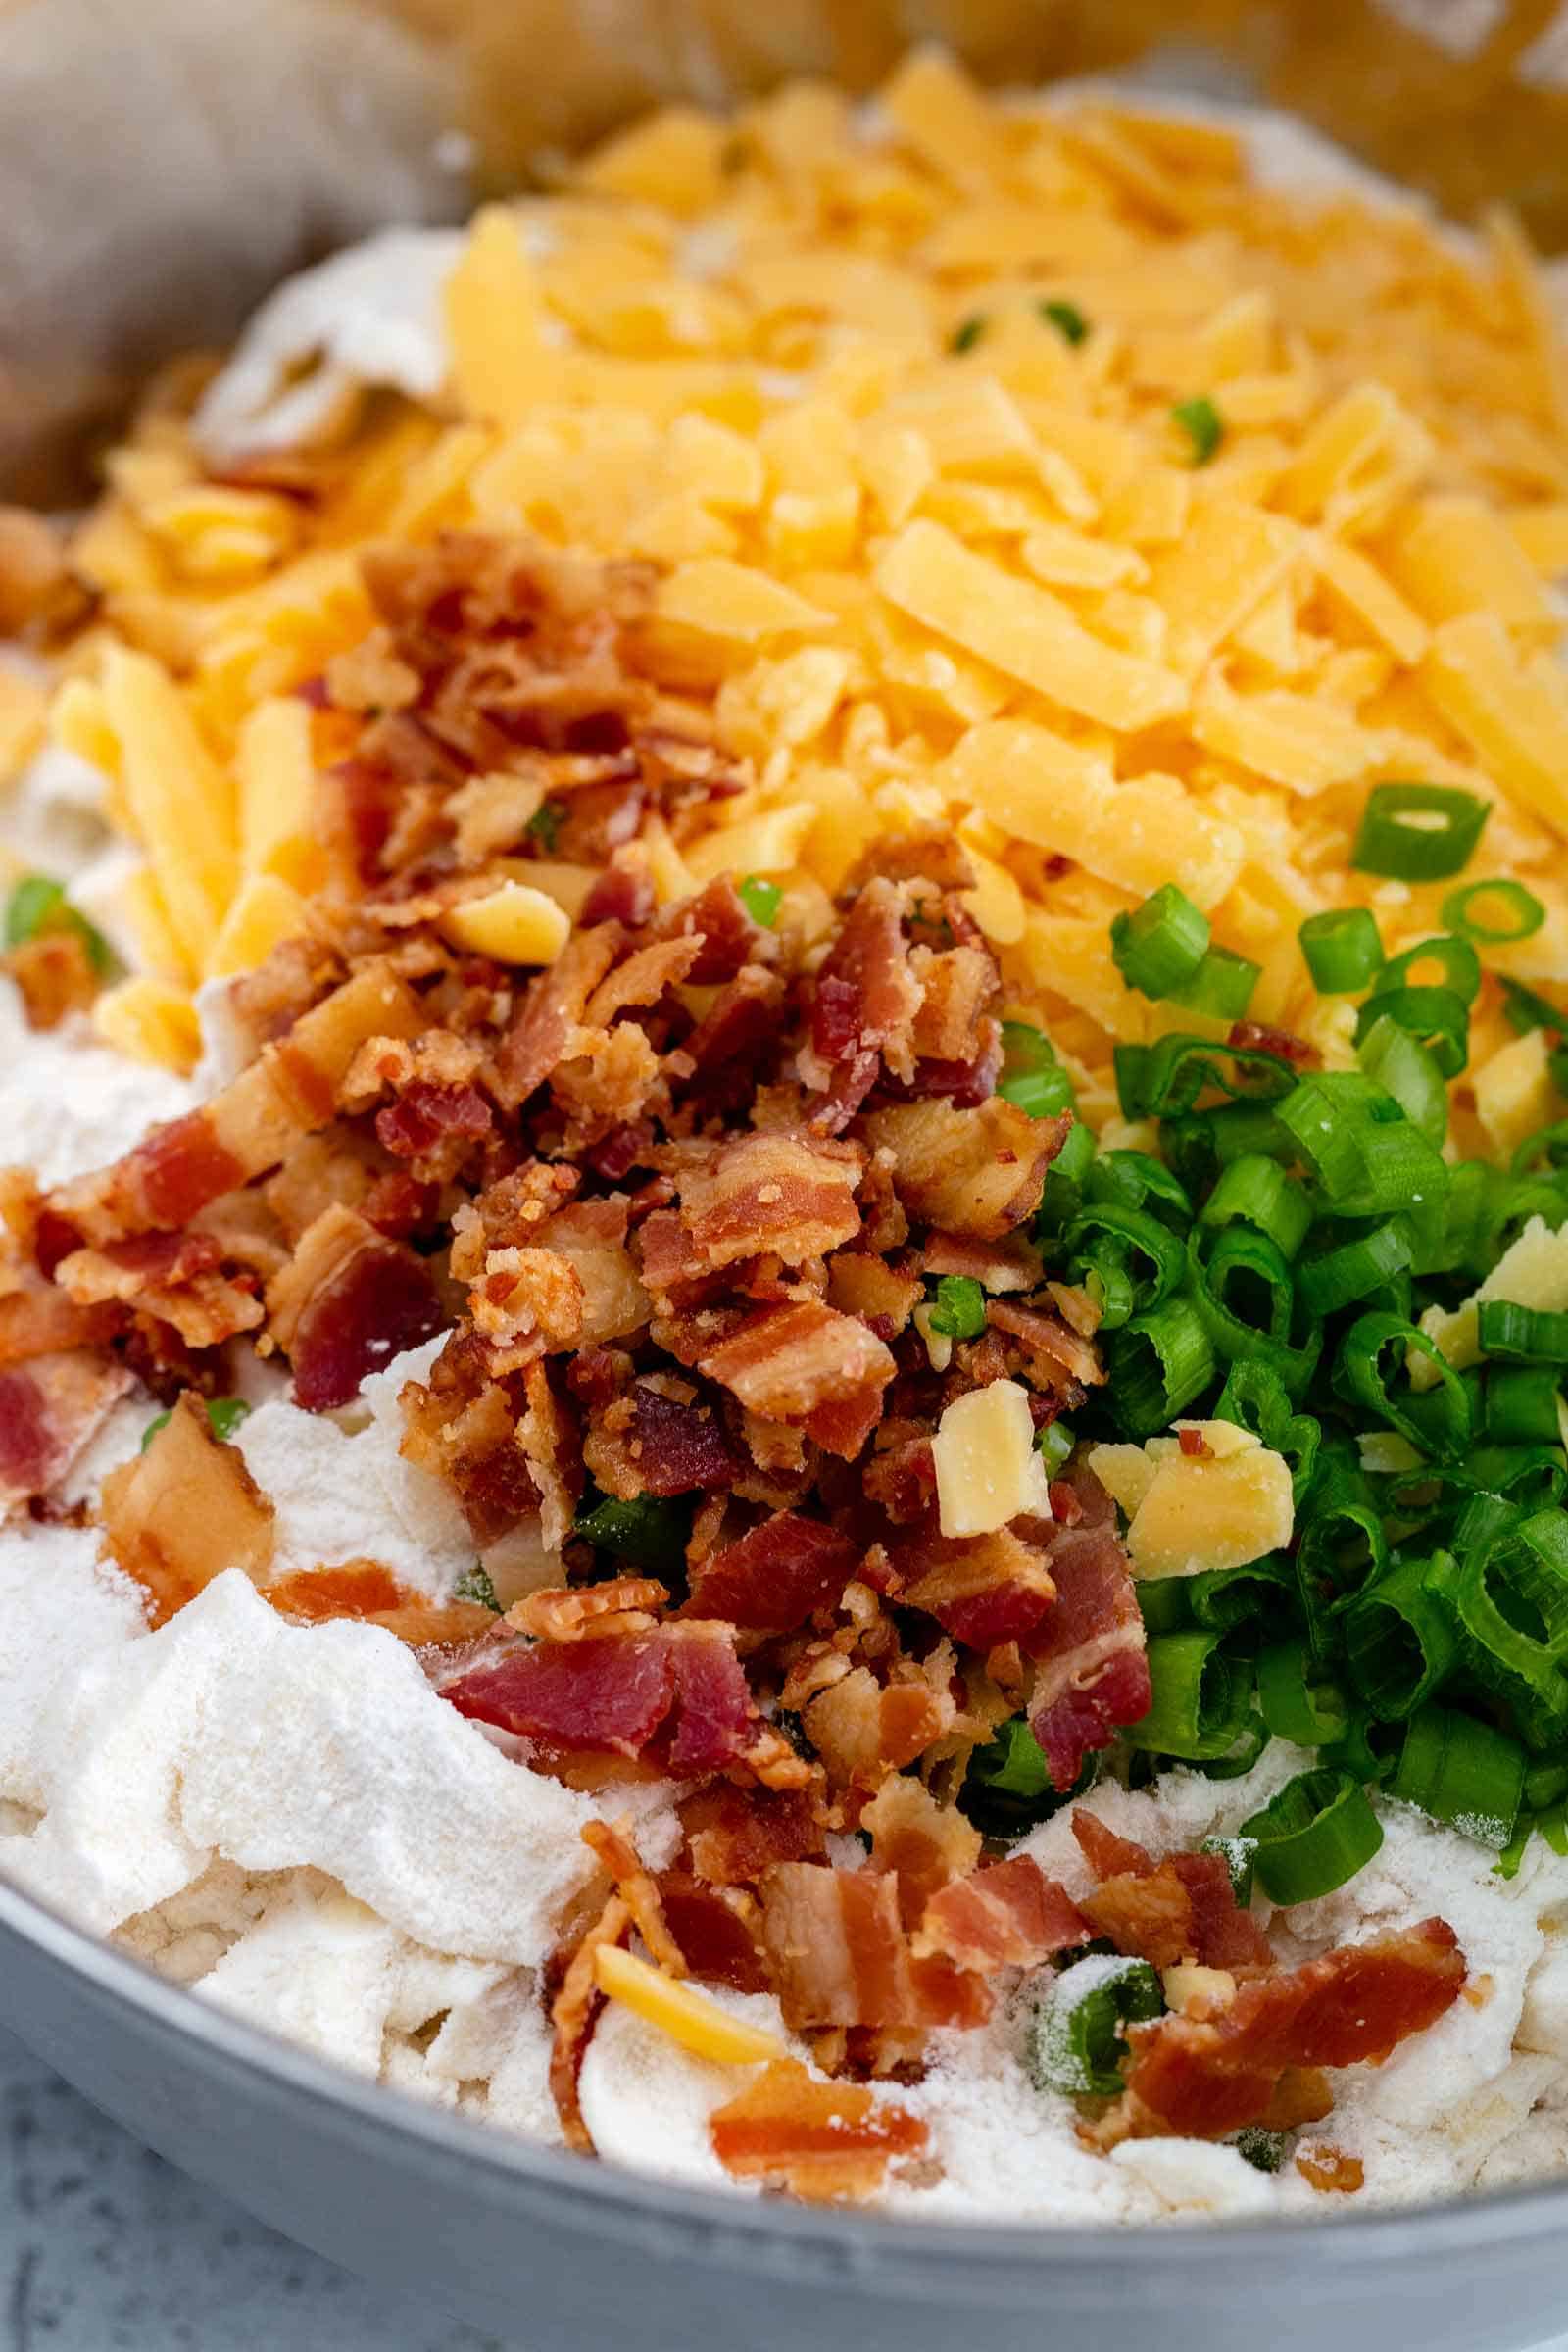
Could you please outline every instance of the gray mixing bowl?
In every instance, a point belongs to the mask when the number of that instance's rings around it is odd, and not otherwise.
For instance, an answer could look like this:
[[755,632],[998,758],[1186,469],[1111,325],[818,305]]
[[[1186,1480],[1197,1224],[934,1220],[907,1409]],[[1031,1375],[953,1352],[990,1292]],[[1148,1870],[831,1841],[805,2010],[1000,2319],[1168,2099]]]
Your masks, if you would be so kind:
[[[471,174],[505,183],[542,143],[567,143],[661,96],[711,101],[797,69],[835,73],[863,86],[913,37],[944,33],[991,74],[1025,79],[1154,56],[1165,81],[1297,105],[1379,162],[1466,209],[1482,192],[1514,197],[1548,244],[1568,242],[1568,128],[1561,95],[1527,69],[1548,9],[1420,0],[799,0],[764,10],[749,0],[0,0],[0,496],[54,496],[142,374],[171,349],[221,340],[286,269],[387,220],[462,217]],[[0,1885],[0,2018],[79,2089],[163,2154],[295,2237],[384,2284],[405,2285],[537,2352],[634,2341],[640,2350],[929,2352],[1161,2347],[1161,2352],[1369,2352],[1393,2342],[1434,2352],[1506,2352],[1568,2330],[1568,2184],[1389,2215],[1343,2213],[1304,2223],[1092,2232],[934,2227],[688,2192],[527,2145],[333,2070],[232,2020]]]

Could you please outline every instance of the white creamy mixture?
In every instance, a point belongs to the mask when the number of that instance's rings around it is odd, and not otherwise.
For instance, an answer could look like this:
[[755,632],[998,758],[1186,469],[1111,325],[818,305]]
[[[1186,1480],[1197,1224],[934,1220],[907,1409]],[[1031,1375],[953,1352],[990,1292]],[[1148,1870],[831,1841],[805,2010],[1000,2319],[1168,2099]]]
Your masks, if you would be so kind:
[[[662,1867],[678,1838],[668,1790],[620,1788],[603,1807],[524,1768],[433,1693],[410,1652],[379,1627],[287,1624],[233,1570],[158,1633],[145,1632],[138,1592],[98,1558],[94,1532],[26,1524],[0,1530],[0,1872],[224,2007],[364,2072],[545,2140],[559,2140],[536,1971],[592,1862],[578,1832],[597,1811],[633,1814],[646,1860]],[[1472,1968],[1467,1996],[1383,2067],[1348,2070],[1322,2135],[1365,2165],[1364,2202],[1419,2199],[1568,2166],[1568,1868],[1536,1839],[1511,1884],[1495,1877],[1491,1853],[1404,1808],[1384,1803],[1385,1846],[1347,1888],[1281,1918],[1276,1936],[1289,1961],[1440,1913],[1453,1925]],[[1134,2140],[1102,2159],[1078,2143],[1070,2102],[1033,2089],[1018,2059],[1030,2001],[1026,1988],[981,2032],[937,2034],[927,2080],[884,2092],[929,2120],[933,2165],[883,2192],[887,2206],[929,2215],[1046,2223],[1337,2210],[1291,2169],[1266,2177],[1227,2146]],[[439,292],[462,240],[448,231],[383,235],[291,283],[266,306],[204,403],[199,429],[215,458],[296,445],[339,431],[368,385],[438,400],[447,372]],[[398,1455],[397,1388],[428,1363],[436,1342],[366,1383],[363,1409],[316,1419],[272,1393],[236,1441],[278,1514],[278,1571],[372,1555],[432,1598],[444,1597],[472,1559],[463,1518],[446,1491]],[[76,1034],[29,1034],[14,988],[0,982],[5,1158],[31,1161],[49,1184],[107,1160],[206,1090],[123,1061]],[[739,2082],[612,2002],[582,2069],[582,2109],[602,2154],[635,2169],[736,2190],[709,2148],[708,2117]],[[92,770],[49,753],[4,813],[11,839],[41,865],[80,875],[77,897],[113,936],[117,851],[106,848]],[[1233,1828],[1310,1759],[1277,1741],[1248,1779],[1226,1783],[1176,1770],[1149,1791],[1097,1790],[1090,1807],[1158,1855]],[[1208,109],[1242,124],[1269,183],[1393,194],[1289,118]],[[120,1407],[67,1485],[80,1494],[135,1447],[152,1404]],[[1030,1837],[1025,1848],[1075,1893],[1089,1882],[1064,1815]],[[781,2032],[772,1997],[716,1994],[721,2002]],[[222,1070],[221,1005],[212,1005],[207,1080]]]

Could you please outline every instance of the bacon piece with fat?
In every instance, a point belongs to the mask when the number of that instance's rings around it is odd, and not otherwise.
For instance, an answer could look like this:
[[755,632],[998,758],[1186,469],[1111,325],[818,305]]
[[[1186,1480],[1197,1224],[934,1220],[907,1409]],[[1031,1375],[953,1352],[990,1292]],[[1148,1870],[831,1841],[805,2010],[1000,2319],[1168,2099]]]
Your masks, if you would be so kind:
[[918,2022],[896,1879],[878,1872],[840,1870],[807,1861],[774,1865],[762,1882],[763,1940],[786,2024],[796,2029],[835,2026],[902,2026]]
[[882,1059],[897,1078],[911,1078],[915,1064],[914,1025],[923,994],[912,969],[903,922],[906,890],[877,875],[859,890],[816,977],[812,1006],[809,1065],[802,1065],[808,1082],[853,1110],[867,1093]]
[[916,1538],[890,1545],[890,1556],[902,1581],[901,1601],[933,1615],[955,1639],[982,1652],[1005,1642],[1029,1640],[1054,1606],[1056,1591],[1047,1554],[1007,1527],[976,1538],[947,1538],[928,1525]]
[[271,1333],[289,1354],[294,1373],[294,1398],[305,1410],[327,1411],[351,1401],[368,1373],[383,1370],[394,1356],[433,1336],[443,1319],[428,1266],[410,1250],[388,1241],[355,1211],[335,1205],[322,1213],[301,1238],[290,1262],[268,1288],[268,1307]]
[[771,2061],[746,2088],[710,2117],[710,2143],[723,2166],[737,2179],[759,2180],[814,2202],[864,2199],[879,2187],[892,2161],[920,2155],[929,2139],[925,2122],[860,2084],[817,2082],[796,2060]]
[[1437,1917],[1402,1932],[1330,1952],[1313,1962],[1240,1984],[1233,2000],[1215,2015],[1201,2020],[1176,2016],[1131,2030],[1127,2088],[1112,2132],[1221,2138],[1263,2117],[1286,2068],[1340,2067],[1383,2058],[1402,2041],[1436,2022],[1457,1998],[1466,1979],[1466,1961],[1449,1925]]
[[734,1485],[742,1467],[710,1404],[670,1396],[642,1380],[594,1418],[583,1460],[605,1492],[627,1500],[644,1494],[665,1496],[726,1489]]
[[814,1611],[837,1600],[858,1561],[858,1545],[837,1530],[792,1512],[782,1510],[713,1554],[693,1572],[687,1614],[721,1619],[747,1630],[785,1633],[804,1623]]
[[273,1556],[275,1536],[273,1507],[254,1482],[237,1447],[216,1440],[202,1400],[187,1391],[141,1453],[109,1474],[103,1482],[101,1511],[108,1545],[118,1565],[150,1593],[152,1622],[161,1625],[222,1572],[235,1567],[264,1584]]
[[989,1327],[1019,1343],[1029,1376],[1041,1389],[1059,1391],[1075,1383],[1083,1389],[1101,1384],[1105,1377],[1098,1355],[1089,1340],[1073,1329],[1062,1314],[1019,1305],[1009,1298],[988,1300],[987,1319]]
[[1068,1789],[1078,1778],[1088,1753],[1110,1743],[1120,1726],[1139,1721],[1152,1703],[1144,1628],[1125,1549],[1116,1534],[1113,1508],[1096,1482],[1084,1474],[1068,1483],[1085,1515],[1076,1526],[1057,1525],[1049,1546],[1049,1563],[1058,1592],[1054,1606],[1025,1645],[1038,1667],[1029,1719],[1057,1789]]
[[901,1918],[906,1930],[918,1927],[930,1898],[951,1882],[962,1880],[977,1864],[982,1848],[981,1835],[954,1805],[940,1805],[917,1776],[895,1775],[886,1780],[875,1797],[862,1810],[858,1827],[872,1838],[871,1869],[893,1876],[898,1887]]
[[610,1875],[615,1890],[628,1905],[636,1929],[655,1963],[676,1979],[689,1973],[683,1952],[666,1920],[657,1883],[646,1868],[637,1849],[629,1816],[612,1823],[592,1820],[582,1828],[581,1837]]
[[588,1000],[612,965],[624,937],[617,925],[606,924],[572,933],[556,961],[528,983],[514,1020],[495,1054],[496,1092],[505,1108],[514,1109],[576,1050]]
[[1063,1950],[1082,1948],[1094,1936],[1090,1924],[1059,1884],[1050,1879],[1029,1856],[1018,1854],[955,1880],[935,1892],[927,1903],[912,1947],[917,1957],[940,1954],[960,1968],[988,1976],[1003,1968],[1035,1968]]
[[743,1788],[730,1782],[717,1782],[692,1794],[679,1808],[693,1873],[702,1881],[722,1886],[754,1886],[774,1862],[821,1858],[824,1851],[823,1832],[816,1805],[805,1791]]
[[993,1296],[1038,1289],[1042,1279],[1041,1256],[1024,1236],[1016,1233],[995,1243],[941,1231],[929,1234],[919,1259],[926,1276],[959,1276],[978,1281]]
[[733,877],[725,873],[705,886],[696,896],[667,906],[655,921],[654,936],[662,940],[697,938],[702,942],[700,955],[687,975],[693,985],[706,986],[731,982],[746,965],[765,965],[774,959],[778,948],[772,934],[755,921],[738,893]]
[[864,1157],[858,1145],[769,1129],[722,1141],[676,1171],[680,1219],[699,1266],[714,1270],[766,1251],[793,1267],[852,1241],[860,1233],[860,1216],[854,1198]]
[[759,1910],[754,1898],[736,1889],[708,1885],[688,1872],[672,1869],[660,1874],[657,1885],[664,1920],[684,1958],[687,1973],[700,1982],[723,1984],[740,1992],[764,1992],[770,1989],[769,1976],[758,1942]]
[[1025,1222],[1038,1206],[1047,1172],[1072,1126],[1071,1114],[1036,1120],[1004,1099],[994,1097],[973,1108],[960,1108],[942,1097],[867,1112],[861,1125],[872,1146],[892,1152],[894,1184],[909,1217],[953,1235],[985,1242],[998,1241]]
[[[856,1318],[838,1313],[816,1300],[760,1308],[699,1360],[701,1371],[734,1393],[746,1409],[766,1420],[808,1424],[821,1408],[839,1405],[879,1408],[881,1393],[896,1371],[888,1347]],[[848,1443],[856,1423],[841,1426],[830,1421],[811,1433],[828,1448],[852,1459],[859,1445]]]
[[0,1368],[0,1521],[13,1509],[55,1488],[132,1382],[131,1375],[120,1363],[106,1362],[84,1349],[34,1356],[24,1364]]
[[107,1344],[122,1325],[123,1317],[116,1305],[82,1306],[59,1290],[28,1273],[16,1289],[0,1297],[0,1366]]
[[445,1684],[442,1694],[463,1714],[525,1737],[549,1752],[606,1754],[662,1761],[677,1776],[722,1770],[743,1755],[757,1717],[746,1679],[725,1629],[702,1622],[638,1632],[513,1648]]
[[551,2007],[552,2044],[548,2080],[567,2146],[589,2156],[597,2152],[581,2111],[578,2089],[582,2062],[605,1998],[597,1986],[595,1954],[602,1944],[620,1945],[628,1939],[634,1919],[629,1905],[618,1892],[612,1894],[565,1961]]

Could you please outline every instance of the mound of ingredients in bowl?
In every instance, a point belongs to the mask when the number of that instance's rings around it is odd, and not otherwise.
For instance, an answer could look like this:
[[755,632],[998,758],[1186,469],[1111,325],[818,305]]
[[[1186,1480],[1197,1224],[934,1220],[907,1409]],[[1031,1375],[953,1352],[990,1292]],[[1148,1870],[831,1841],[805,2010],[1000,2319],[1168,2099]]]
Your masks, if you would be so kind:
[[284,288],[227,365],[174,370],[72,532],[0,515],[0,736],[9,767],[0,1368],[0,1871],[213,2001],[384,2081],[535,2137],[688,2182],[982,2220],[1058,2222],[1349,2209],[1538,2176],[1568,2164],[1567,1015],[1568,704],[1550,578],[1568,554],[1568,404],[1543,282],[1507,222],[1460,239],[1282,125],[1138,114],[1107,98],[994,104],[923,53],[866,109],[798,86],[724,123],[677,111],[624,134],[552,197],[481,213],[470,234],[386,238]]

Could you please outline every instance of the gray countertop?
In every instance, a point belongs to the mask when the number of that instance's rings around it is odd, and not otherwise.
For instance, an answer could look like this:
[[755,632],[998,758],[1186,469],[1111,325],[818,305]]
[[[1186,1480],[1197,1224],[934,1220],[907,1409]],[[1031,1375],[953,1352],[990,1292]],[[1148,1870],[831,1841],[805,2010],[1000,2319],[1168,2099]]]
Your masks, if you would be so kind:
[[172,2169],[91,2107],[7,2034],[0,2031],[0,2352],[268,2352],[285,2343],[292,2352],[517,2352],[473,2329],[385,2295],[285,2240],[221,2198]]

